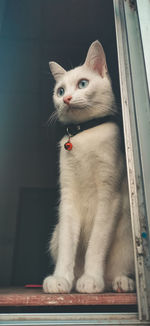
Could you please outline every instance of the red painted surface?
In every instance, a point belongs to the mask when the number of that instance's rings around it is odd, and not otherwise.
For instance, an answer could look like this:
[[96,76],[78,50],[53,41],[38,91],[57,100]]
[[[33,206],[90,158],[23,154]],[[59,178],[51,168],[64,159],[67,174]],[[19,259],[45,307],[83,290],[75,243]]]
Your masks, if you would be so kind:
[[3,306],[52,306],[75,305],[135,305],[137,302],[135,293],[114,293],[92,294],[81,294],[77,293],[65,294],[47,294],[43,293],[42,289],[36,288],[38,289],[24,288],[6,288],[4,289],[0,289],[0,305]]

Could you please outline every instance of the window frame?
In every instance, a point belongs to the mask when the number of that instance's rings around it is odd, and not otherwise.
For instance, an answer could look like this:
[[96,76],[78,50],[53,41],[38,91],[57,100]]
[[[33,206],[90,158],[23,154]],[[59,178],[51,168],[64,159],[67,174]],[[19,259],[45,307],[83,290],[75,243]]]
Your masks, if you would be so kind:
[[150,251],[149,249],[150,245],[149,241],[150,231],[150,203],[148,199],[150,194],[149,166],[150,158],[150,148],[149,144],[150,134],[150,105],[147,80],[147,72],[145,68],[145,60],[140,29],[139,13],[136,1],[129,1],[114,0],[114,8],[118,56],[120,83],[122,106],[123,121],[126,153],[129,190],[133,238],[136,280],[139,317],[140,320],[150,320]]
[[[134,249],[135,265],[138,305],[138,313],[69,313],[47,314],[43,313],[35,314],[1,314],[0,320],[9,325],[67,325],[84,325],[135,325],[149,325],[150,317],[149,313],[150,309],[150,253],[149,249],[150,221],[150,204],[147,199],[150,193],[150,188],[148,164],[147,160],[150,159],[150,150],[148,142],[150,133],[150,128],[149,124],[150,118],[150,109],[147,74],[148,72],[143,50],[145,45],[142,34],[141,7],[138,0],[113,0],[117,43],[119,70],[124,129],[129,189]],[[141,78],[136,78],[138,74]]]

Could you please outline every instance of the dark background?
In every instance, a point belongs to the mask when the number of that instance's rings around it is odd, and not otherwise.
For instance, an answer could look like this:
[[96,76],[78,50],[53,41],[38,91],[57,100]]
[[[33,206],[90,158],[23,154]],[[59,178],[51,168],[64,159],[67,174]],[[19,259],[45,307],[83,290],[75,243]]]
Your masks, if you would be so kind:
[[52,92],[54,83],[49,71],[48,61],[56,61],[66,69],[77,66],[84,61],[89,45],[96,39],[100,40],[105,50],[108,66],[113,83],[113,88],[119,100],[119,89],[114,19],[113,12],[113,5],[111,0],[6,0],[0,0],[0,268],[0,285],[20,285],[28,283],[41,283],[44,277],[52,268],[47,252],[49,238],[57,219],[58,189],[58,156],[57,143],[61,136],[61,126],[57,123],[48,127],[47,121],[54,109],[52,102]]

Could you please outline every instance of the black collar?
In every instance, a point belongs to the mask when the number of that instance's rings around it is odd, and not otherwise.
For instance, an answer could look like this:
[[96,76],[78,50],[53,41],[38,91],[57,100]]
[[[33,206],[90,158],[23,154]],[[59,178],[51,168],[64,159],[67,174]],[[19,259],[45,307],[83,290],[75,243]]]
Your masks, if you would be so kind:
[[74,136],[79,133],[83,131],[99,125],[104,123],[111,122],[119,123],[120,118],[119,120],[118,116],[110,116],[112,115],[108,116],[97,118],[84,122],[83,122],[79,124],[71,124],[65,127],[66,129],[66,134],[71,137]]

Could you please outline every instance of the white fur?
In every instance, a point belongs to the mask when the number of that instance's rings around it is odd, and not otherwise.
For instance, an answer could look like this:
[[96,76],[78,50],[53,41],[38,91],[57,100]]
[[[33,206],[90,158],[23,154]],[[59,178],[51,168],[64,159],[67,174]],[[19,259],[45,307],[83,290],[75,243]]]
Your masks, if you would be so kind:
[[[101,292],[105,290],[124,291],[134,291],[134,281],[128,276],[134,273],[133,255],[129,205],[125,161],[124,155],[121,150],[120,130],[117,124],[113,122],[109,122],[84,131],[72,137],[71,140],[73,147],[71,151],[65,151],[64,144],[67,140],[67,135],[62,138],[60,145],[60,180],[61,198],[59,210],[59,222],[54,232],[51,242],[51,252],[56,263],[54,274],[44,279],[43,288],[45,292],[56,293],[69,293],[74,286],[78,292],[90,293]],[[59,78],[55,70],[58,66],[51,64],[51,69],[57,80],[54,92],[54,101],[59,119],[64,123],[77,123],[106,115],[115,114],[117,110],[105,59],[104,53],[100,44],[97,40],[91,45],[84,65],[67,72],[59,66]],[[57,92],[58,87],[64,87],[65,95],[71,95],[72,99],[69,106],[65,104],[62,97],[58,97]],[[88,87],[82,89],[78,88],[79,79],[89,79]]]

